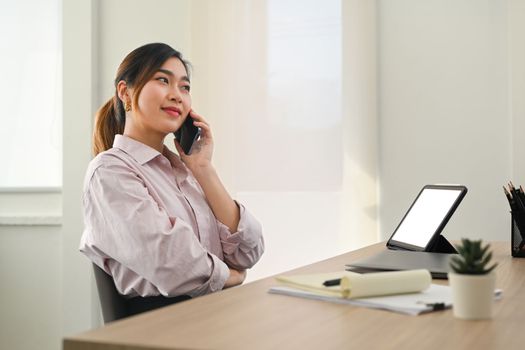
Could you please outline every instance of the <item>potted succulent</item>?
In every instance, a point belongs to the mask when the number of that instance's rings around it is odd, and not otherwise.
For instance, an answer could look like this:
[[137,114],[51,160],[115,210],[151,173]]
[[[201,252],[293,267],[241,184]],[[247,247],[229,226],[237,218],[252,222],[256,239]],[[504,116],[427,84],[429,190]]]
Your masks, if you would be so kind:
[[448,276],[453,296],[453,312],[455,317],[466,319],[486,319],[492,317],[492,308],[494,296],[495,280],[495,273],[493,271],[497,264],[495,263],[489,266],[492,258],[492,252],[489,251],[490,245],[488,244],[482,247],[482,240],[473,241],[466,239],[462,239],[461,244],[456,246],[459,254],[451,257],[450,262],[451,271]]

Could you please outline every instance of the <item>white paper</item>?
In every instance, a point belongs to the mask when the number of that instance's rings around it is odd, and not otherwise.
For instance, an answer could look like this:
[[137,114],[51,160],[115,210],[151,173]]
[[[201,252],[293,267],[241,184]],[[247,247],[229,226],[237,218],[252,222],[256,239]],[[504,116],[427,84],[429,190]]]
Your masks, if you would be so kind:
[[366,307],[379,309],[383,309],[411,315],[417,315],[426,312],[434,311],[434,307],[429,304],[443,303],[445,308],[450,308],[452,305],[452,293],[449,286],[431,284],[429,288],[422,292],[387,296],[363,298],[349,299],[338,297],[321,296],[312,292],[286,287],[279,286],[270,288],[270,293],[302,297],[312,299]]

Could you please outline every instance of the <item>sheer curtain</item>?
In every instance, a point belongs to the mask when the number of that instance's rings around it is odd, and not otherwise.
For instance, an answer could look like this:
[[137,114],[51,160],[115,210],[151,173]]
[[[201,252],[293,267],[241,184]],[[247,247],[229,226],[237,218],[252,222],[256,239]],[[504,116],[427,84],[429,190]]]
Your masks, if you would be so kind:
[[[246,205],[263,222],[267,247],[264,257],[248,276],[256,278],[322,259],[374,241],[377,237],[376,211],[376,148],[375,111],[365,106],[375,105],[374,90],[366,87],[375,83],[375,76],[360,71],[360,64],[369,72],[375,69],[373,62],[362,62],[363,56],[352,50],[366,47],[359,41],[373,35],[373,5],[362,7],[363,1],[344,3],[340,0],[313,1],[279,0],[255,1],[231,0],[222,2],[208,1],[191,2],[191,44],[189,58],[193,65],[193,93],[194,107],[209,119],[215,131],[216,145],[214,160],[223,179],[234,196]],[[356,8],[367,15],[366,23],[347,24]],[[366,55],[372,58],[374,44],[368,44]],[[361,91],[355,86],[365,84],[365,90]],[[349,76],[357,71],[358,77]]]

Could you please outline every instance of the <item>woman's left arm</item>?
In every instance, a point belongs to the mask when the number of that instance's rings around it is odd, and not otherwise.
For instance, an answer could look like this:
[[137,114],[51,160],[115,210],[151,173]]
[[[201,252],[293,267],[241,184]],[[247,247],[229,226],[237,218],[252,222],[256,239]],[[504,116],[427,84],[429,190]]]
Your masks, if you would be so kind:
[[201,116],[193,111],[189,112],[194,119],[194,125],[201,128],[201,136],[194,146],[191,154],[187,155],[183,152],[179,144],[175,140],[175,145],[183,161],[192,172],[194,176],[203,190],[207,200],[216,218],[228,227],[231,233],[237,231],[240,218],[240,212],[239,208],[222,183],[211,161],[213,153],[213,136],[208,122]]
[[224,260],[229,267],[241,272],[245,269],[252,267],[260,258],[264,251],[264,243],[261,224],[241,205],[235,202],[231,197],[222,183],[211,162],[213,147],[213,137],[208,123],[199,115],[192,111],[191,115],[195,120],[194,124],[202,129],[201,139],[194,145],[191,155],[185,155],[177,142],[174,143],[183,161],[193,174],[200,185],[218,223],[219,233],[224,255]]
[[231,233],[237,231],[240,218],[240,211],[238,206],[228,193],[211,163],[210,166],[196,169],[197,170],[191,169],[196,179],[199,183],[205,194],[207,200],[216,218],[228,227]]

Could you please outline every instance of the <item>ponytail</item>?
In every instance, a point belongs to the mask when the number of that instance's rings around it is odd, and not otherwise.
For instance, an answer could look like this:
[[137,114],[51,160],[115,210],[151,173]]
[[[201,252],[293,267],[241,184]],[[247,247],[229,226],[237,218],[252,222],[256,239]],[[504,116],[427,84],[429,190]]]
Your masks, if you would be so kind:
[[116,134],[122,134],[124,130],[125,120],[122,103],[115,95],[114,97],[105,103],[98,111],[95,116],[95,124],[93,136],[93,154],[96,155],[111,148]]

